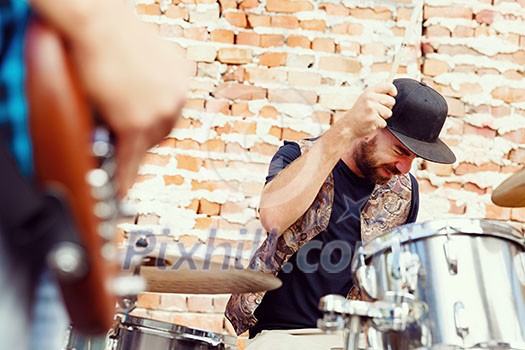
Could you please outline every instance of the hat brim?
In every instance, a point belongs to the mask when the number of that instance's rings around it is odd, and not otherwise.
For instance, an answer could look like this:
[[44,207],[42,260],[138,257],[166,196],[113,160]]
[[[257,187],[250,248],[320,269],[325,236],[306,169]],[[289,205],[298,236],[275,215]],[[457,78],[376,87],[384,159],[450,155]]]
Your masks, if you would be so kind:
[[499,206],[506,207],[525,207],[525,168],[517,172],[508,178],[497,187],[493,192],[491,196],[491,199],[493,203]]
[[439,139],[432,143],[426,142],[411,138],[391,129],[387,125],[387,128],[402,144],[419,157],[433,162],[445,164],[451,164],[456,161],[456,157],[452,151],[444,142]]

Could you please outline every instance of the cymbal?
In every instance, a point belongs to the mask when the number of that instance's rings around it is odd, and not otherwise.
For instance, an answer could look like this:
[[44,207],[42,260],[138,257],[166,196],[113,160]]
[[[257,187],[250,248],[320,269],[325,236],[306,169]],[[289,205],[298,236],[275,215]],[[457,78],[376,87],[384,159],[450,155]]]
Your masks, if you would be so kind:
[[523,169],[517,172],[508,178],[496,188],[492,194],[491,199],[493,203],[499,206],[506,207],[525,207],[525,167]]
[[187,260],[179,267],[170,263],[162,266],[156,258],[156,263],[143,265],[140,269],[140,274],[147,282],[146,292],[173,293],[204,294],[221,294],[254,292],[272,290],[281,286],[282,282],[275,276],[262,272],[244,269],[238,269],[230,266],[224,267],[220,264],[212,262],[192,261],[191,267]]

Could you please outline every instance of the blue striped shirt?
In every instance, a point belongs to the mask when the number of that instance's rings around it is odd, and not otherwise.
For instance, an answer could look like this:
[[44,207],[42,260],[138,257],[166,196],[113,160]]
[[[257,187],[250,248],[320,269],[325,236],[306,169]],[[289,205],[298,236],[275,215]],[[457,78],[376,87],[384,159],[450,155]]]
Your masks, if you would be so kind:
[[32,173],[32,152],[28,127],[28,114],[24,88],[25,72],[23,55],[25,31],[30,12],[28,4],[22,0],[0,0],[0,118],[0,137],[7,142],[18,162],[21,170],[27,176]]

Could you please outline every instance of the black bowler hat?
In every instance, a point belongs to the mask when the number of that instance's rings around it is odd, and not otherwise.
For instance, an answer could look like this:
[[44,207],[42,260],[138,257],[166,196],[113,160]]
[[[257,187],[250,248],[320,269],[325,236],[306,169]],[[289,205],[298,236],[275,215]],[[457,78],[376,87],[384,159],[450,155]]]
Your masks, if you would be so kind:
[[416,155],[424,159],[434,162],[448,164],[454,163],[456,159],[455,155],[445,143],[438,138],[448,113],[448,107],[445,99],[436,91],[424,83],[412,79],[404,78],[394,80],[393,84],[396,86],[397,90],[396,102],[392,110],[393,113],[391,117],[387,119],[387,129],[405,146]]

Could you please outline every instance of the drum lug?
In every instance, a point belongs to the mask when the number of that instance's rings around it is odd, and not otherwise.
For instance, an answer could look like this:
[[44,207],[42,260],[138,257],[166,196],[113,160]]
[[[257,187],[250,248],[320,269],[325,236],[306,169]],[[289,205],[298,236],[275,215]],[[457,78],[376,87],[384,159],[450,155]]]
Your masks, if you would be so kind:
[[458,269],[458,257],[457,252],[456,245],[452,239],[447,239],[447,240],[443,245],[446,260],[448,265],[450,275],[457,275]]
[[466,311],[462,302],[461,301],[457,301],[454,305],[454,318],[456,330],[457,334],[463,339],[469,334],[469,328],[466,319]]
[[365,264],[364,255],[364,251],[362,247],[360,247],[357,252],[358,265],[355,269],[355,276],[361,290],[365,291],[368,297],[373,299],[377,299],[378,292],[377,287],[377,280],[376,271],[374,266],[369,266]]

